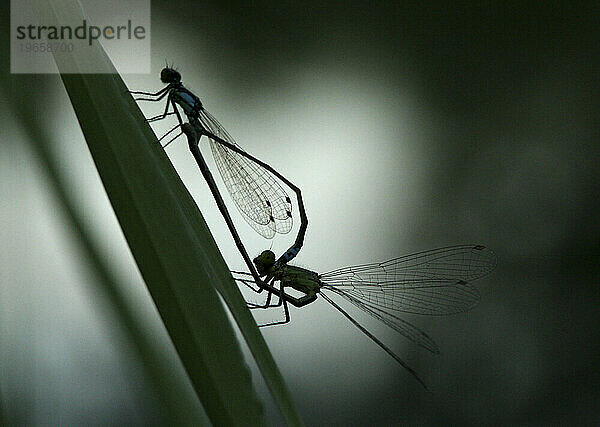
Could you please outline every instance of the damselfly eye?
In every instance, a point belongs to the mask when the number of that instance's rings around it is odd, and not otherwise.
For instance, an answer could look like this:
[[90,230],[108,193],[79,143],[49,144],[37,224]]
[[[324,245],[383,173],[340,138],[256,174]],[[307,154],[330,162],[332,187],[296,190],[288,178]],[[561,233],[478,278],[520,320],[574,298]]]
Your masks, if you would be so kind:
[[257,271],[261,276],[265,274],[275,263],[275,254],[269,250],[264,250],[258,257],[254,258],[253,263],[255,264]]
[[179,72],[174,69],[169,67],[166,67],[161,70],[161,74],[160,77],[162,82],[165,83],[175,83],[180,81],[181,80],[181,76]]

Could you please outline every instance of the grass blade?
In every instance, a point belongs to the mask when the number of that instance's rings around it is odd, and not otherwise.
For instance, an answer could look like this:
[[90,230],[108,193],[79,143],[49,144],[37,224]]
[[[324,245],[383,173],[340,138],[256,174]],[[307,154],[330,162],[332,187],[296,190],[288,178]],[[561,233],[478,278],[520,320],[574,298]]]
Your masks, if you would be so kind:
[[11,77],[12,93],[20,95],[11,97],[13,108],[17,122],[23,130],[36,158],[44,167],[48,182],[52,187],[70,225],[70,230],[85,255],[97,280],[90,282],[98,285],[97,290],[117,318],[127,338],[134,345],[146,375],[165,408],[160,408],[163,412],[165,424],[175,422],[179,425],[199,425],[203,419],[197,415],[197,411],[183,394],[187,392],[171,376],[169,367],[161,353],[146,335],[144,326],[138,321],[135,310],[128,302],[122,291],[125,285],[118,282],[110,267],[105,262],[101,252],[91,237],[92,233],[87,228],[69,194],[68,185],[60,172],[59,163],[52,154],[50,148],[52,144],[41,127],[34,111],[20,100],[31,98],[21,96],[28,91],[41,85],[35,85],[39,78],[28,76]]
[[[131,97],[125,94],[126,88],[118,74],[63,74],[62,78],[100,175],[126,238],[155,303],[183,363],[211,421],[220,425],[246,425],[263,423],[262,408],[253,391],[249,373],[230,324],[213,287],[217,288],[230,308],[273,394],[289,424],[298,426],[301,422],[273,359],[199,211]],[[61,17],[61,25],[69,18],[81,22],[82,16],[71,0],[38,3],[43,13]],[[58,66],[95,63],[113,71],[112,65],[99,46],[95,53],[84,58],[66,55],[57,58]]]
[[[44,110],[44,104],[32,104],[29,100],[44,92],[53,79],[36,76],[18,76],[9,74],[8,57],[0,61],[0,71],[3,77],[0,81],[0,90],[6,97],[14,125],[21,128],[36,160],[40,163],[68,222],[71,232],[90,266],[95,279],[90,281],[101,298],[102,303],[107,304],[112,314],[116,316],[126,339],[132,344],[142,364],[142,369],[161,405],[158,409],[164,424],[191,425],[206,425],[208,421],[193,396],[189,396],[187,386],[180,383],[178,379],[173,377],[170,364],[163,354],[145,332],[145,326],[139,322],[135,309],[123,294],[124,284],[119,283],[95,242],[70,194],[69,185],[61,173],[60,161],[53,155],[51,148],[53,144],[45,129],[44,121],[40,119]],[[8,30],[8,15],[4,14],[0,17],[0,28]],[[7,1],[3,0],[3,5],[8,11]]]

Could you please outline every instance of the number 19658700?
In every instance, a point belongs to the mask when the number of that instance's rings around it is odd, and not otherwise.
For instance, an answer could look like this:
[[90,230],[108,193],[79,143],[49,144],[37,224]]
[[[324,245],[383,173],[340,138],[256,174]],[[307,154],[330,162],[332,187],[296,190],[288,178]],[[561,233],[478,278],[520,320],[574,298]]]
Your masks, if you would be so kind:
[[25,43],[20,43],[19,48],[20,52],[71,52],[75,49],[73,43],[57,42],[52,43],[48,42],[29,42]]

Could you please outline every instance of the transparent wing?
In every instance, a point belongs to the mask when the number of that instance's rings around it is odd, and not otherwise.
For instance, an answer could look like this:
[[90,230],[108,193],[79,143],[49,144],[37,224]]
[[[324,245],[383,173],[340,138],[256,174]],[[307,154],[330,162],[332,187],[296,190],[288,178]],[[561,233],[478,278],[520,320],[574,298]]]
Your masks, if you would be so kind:
[[[291,211],[292,207],[291,200],[276,178],[270,172],[238,153],[227,148],[216,141],[210,139],[210,145],[218,169],[227,189],[241,214],[251,227],[265,238],[271,238],[277,233],[285,234],[291,230],[293,221]],[[237,146],[235,141],[215,118],[207,110],[201,110],[199,120],[206,129],[225,140]]]
[[330,289],[365,311],[372,310],[379,315],[388,318],[395,312],[434,315],[443,315],[467,311],[479,301],[479,293],[469,282],[484,276],[494,269],[496,262],[495,254],[486,247],[478,245],[458,245],[418,253],[397,258],[384,262],[348,267],[325,273],[320,276],[324,289]]
[[327,287],[325,288],[339,295],[360,309],[398,332],[410,340],[434,353],[439,354],[439,349],[437,345],[427,334],[408,322],[385,310],[374,306],[353,296],[352,295],[334,287]]

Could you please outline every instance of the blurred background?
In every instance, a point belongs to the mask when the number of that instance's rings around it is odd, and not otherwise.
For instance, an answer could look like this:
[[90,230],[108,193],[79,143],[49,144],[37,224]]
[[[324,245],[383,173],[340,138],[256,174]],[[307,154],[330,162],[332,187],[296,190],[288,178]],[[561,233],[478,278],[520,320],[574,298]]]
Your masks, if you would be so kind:
[[[321,272],[452,244],[475,243],[491,247],[499,257],[496,272],[476,283],[483,298],[472,312],[448,317],[405,316],[437,341],[442,354],[433,355],[371,320],[351,311],[419,373],[432,391],[428,393],[392,359],[322,300],[301,309],[291,308],[292,324],[262,330],[306,425],[545,425],[554,424],[589,425],[598,421],[600,343],[598,321],[600,241],[597,187],[600,157],[598,107],[598,7],[577,9],[545,4],[511,8],[502,3],[403,6],[390,2],[220,2],[210,5],[175,0],[152,4],[152,75],[123,75],[130,89],[156,91],[162,87],[158,75],[166,60],[176,64],[187,87],[197,94],[245,150],[273,166],[302,189],[310,222],[304,247],[294,263]],[[0,103],[4,121],[0,161],[0,281],[0,344],[2,409],[6,418],[22,425],[154,423],[153,402],[137,360],[90,282],[94,280],[39,166],[14,122],[5,96]],[[129,285],[125,291],[173,366],[173,375],[185,380],[112,211],[59,77],[49,75],[37,104],[79,209],[118,276]],[[245,268],[183,139],[166,150],[198,204],[231,268]],[[252,256],[272,245],[252,231],[230,203],[242,237]],[[255,382],[273,426],[283,423],[247,351]],[[290,235],[276,237],[272,249],[279,254],[290,246],[298,226]],[[148,117],[161,111],[164,105],[140,105]],[[210,167],[215,165],[207,145],[201,145]],[[170,127],[168,123],[154,126],[158,136]]]

